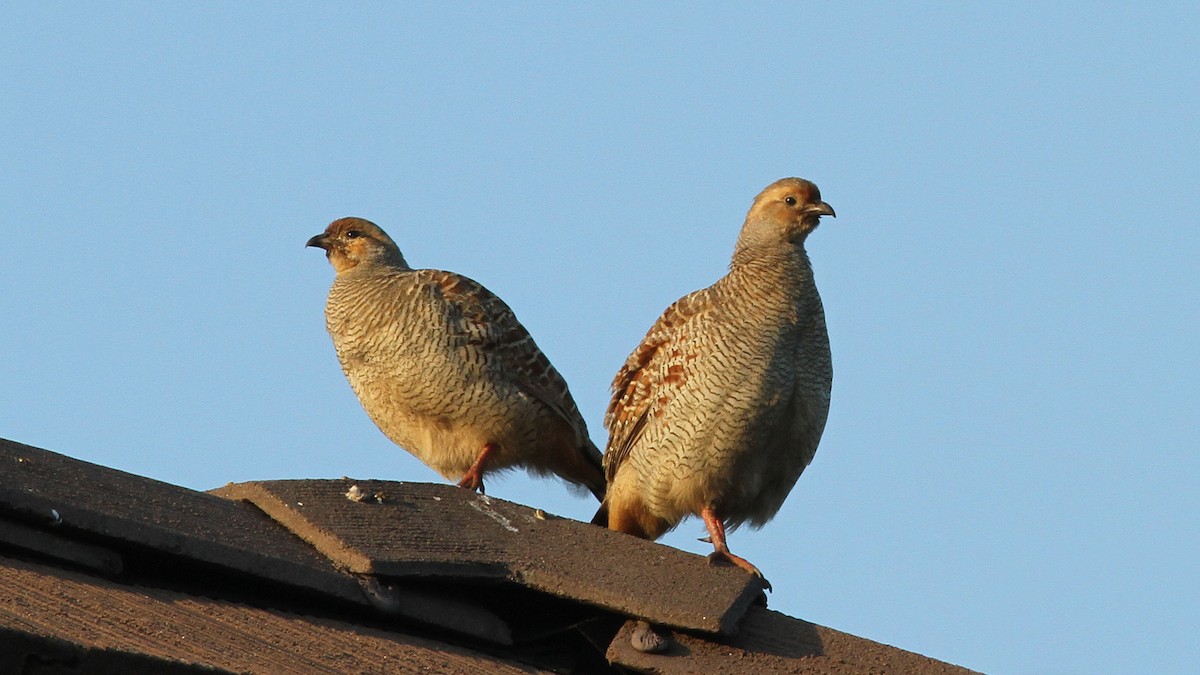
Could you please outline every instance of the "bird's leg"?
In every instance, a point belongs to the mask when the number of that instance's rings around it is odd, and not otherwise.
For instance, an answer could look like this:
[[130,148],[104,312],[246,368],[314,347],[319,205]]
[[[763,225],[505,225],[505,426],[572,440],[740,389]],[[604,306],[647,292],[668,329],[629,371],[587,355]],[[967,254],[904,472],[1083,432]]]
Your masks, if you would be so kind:
[[461,488],[469,489],[484,494],[485,492],[483,481],[483,467],[487,461],[498,448],[497,444],[491,443],[486,443],[480,452],[475,461],[464,475],[457,485]]
[[712,506],[705,506],[700,515],[704,521],[709,534],[709,538],[714,547],[714,551],[709,557],[710,564],[723,560],[731,563],[753,574],[761,583],[766,590],[773,589],[770,584],[756,567],[748,561],[730,552],[726,543],[725,528],[723,522],[716,514]]

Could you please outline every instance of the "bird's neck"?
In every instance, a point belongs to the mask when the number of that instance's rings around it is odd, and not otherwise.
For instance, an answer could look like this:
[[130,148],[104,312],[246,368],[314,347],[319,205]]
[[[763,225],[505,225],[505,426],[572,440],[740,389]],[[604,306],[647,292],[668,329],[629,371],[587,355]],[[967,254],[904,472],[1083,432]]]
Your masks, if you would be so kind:
[[343,270],[339,270],[339,276],[348,276],[352,277],[363,276],[376,276],[413,271],[399,252],[382,260],[369,259],[360,261],[356,264]]
[[378,267],[398,271],[410,271],[413,269],[408,264],[402,253],[397,249],[388,251],[382,255],[379,259],[370,261],[372,264]]
[[806,277],[811,278],[811,264],[802,243],[779,243],[767,246],[743,245],[741,241],[735,249],[729,268],[731,273],[747,273],[759,276],[777,276],[789,278]]
[[727,292],[754,298],[760,310],[766,311],[770,308],[788,315],[797,308],[810,304],[816,292],[811,266],[804,248],[798,244],[753,250],[740,248],[735,254],[722,284]]

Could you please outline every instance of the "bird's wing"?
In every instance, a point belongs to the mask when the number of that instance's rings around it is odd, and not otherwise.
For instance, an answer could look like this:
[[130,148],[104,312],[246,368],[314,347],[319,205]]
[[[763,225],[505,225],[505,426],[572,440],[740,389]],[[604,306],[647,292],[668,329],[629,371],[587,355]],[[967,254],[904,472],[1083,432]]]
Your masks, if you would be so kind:
[[458,274],[437,270],[420,270],[421,279],[435,301],[441,303],[456,346],[468,367],[492,377],[498,376],[545,405],[580,434],[581,444],[586,438],[585,425],[565,381],[536,344],[530,334],[505,302],[476,281]]
[[666,309],[614,377],[611,398],[605,415],[605,426],[609,432],[609,441],[604,457],[606,476],[610,482],[653,417],[661,416],[679,388],[686,383],[698,354],[694,338],[696,320],[711,310],[711,289],[702,289],[684,296]]

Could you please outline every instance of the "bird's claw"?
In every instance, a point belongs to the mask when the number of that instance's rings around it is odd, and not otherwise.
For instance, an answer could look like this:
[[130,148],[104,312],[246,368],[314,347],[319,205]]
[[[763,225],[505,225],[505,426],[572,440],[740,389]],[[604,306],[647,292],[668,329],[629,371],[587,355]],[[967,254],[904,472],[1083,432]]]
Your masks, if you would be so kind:
[[773,590],[772,586],[758,568],[744,559],[729,552],[715,551],[708,556],[709,563],[714,565],[721,564],[732,564],[745,570],[754,576],[759,582],[763,589],[769,592]]
[[458,487],[475,491],[481,494],[485,494],[484,484],[481,476],[474,472],[468,472],[457,484]]

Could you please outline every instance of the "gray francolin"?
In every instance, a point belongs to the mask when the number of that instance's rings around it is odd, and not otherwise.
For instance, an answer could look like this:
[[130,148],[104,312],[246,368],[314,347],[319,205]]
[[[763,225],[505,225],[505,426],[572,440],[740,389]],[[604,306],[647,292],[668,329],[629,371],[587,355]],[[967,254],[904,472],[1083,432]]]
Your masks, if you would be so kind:
[[306,244],[323,249],[337,274],[326,303],[326,322],[345,376],[368,415],[388,438],[461,487],[482,491],[485,473],[520,467],[540,475],[554,474],[603,498],[605,483],[601,460],[566,384],[507,305],[480,284],[464,276],[447,271],[411,268],[392,239],[378,225],[357,217],[334,220],[322,234],[312,237]]
[[709,559],[730,561],[756,575],[769,588],[758,569],[728,550],[725,531],[746,523],[759,528],[775,515],[815,452],[827,419],[832,379],[831,358],[824,314],[804,243],[823,215],[835,216],[833,208],[822,200],[817,186],[804,179],[786,178],[769,185],[754,200],[738,238],[728,273],[711,286],[686,295],[667,308],[617,373],[605,419],[610,436],[604,460],[609,489],[594,522],[644,538],[657,539],[691,514],[703,518],[715,550]]

